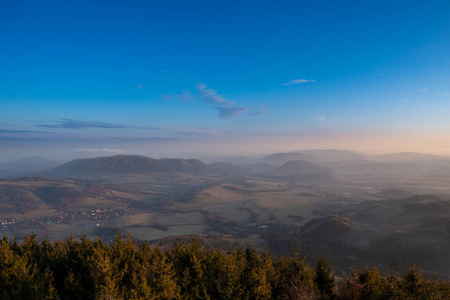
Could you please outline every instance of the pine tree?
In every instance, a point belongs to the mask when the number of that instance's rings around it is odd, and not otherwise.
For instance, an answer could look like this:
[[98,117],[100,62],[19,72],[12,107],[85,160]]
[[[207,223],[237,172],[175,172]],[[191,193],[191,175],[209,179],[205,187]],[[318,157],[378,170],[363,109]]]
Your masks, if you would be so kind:
[[419,269],[415,263],[413,263],[413,264],[406,272],[403,277],[403,288],[406,294],[415,297],[419,298],[423,291],[422,288],[422,278],[420,274],[420,270]]
[[334,293],[335,282],[333,273],[329,263],[326,259],[322,256],[317,262],[315,270],[315,276],[314,281],[321,295],[329,298],[333,297]]

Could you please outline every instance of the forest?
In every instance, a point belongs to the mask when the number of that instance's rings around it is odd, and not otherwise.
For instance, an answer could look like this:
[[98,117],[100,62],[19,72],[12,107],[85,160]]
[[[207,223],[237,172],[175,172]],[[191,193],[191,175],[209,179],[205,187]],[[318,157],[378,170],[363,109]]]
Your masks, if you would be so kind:
[[450,282],[423,276],[414,262],[404,273],[400,274],[391,265],[391,273],[384,277],[376,267],[367,267],[360,269],[354,269],[353,273],[341,277],[335,276],[332,267],[324,257],[318,259],[315,265],[309,266],[298,252],[283,256],[275,256],[266,249],[258,249],[249,246],[224,249],[207,246],[198,238],[193,236],[189,242],[177,243],[163,248],[118,235],[113,243],[108,244],[99,239],[92,240],[83,235],[79,238],[71,237],[64,241],[38,241],[35,235],[27,235],[21,244],[15,239],[8,239],[5,235],[0,241],[0,299],[9,299],[447,299],[450,292]]

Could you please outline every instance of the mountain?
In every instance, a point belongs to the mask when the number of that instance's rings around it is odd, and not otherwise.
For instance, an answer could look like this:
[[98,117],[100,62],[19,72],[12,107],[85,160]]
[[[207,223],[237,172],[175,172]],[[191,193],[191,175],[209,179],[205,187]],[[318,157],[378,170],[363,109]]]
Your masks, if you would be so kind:
[[332,171],[330,168],[322,166],[318,164],[307,161],[301,160],[291,160],[278,167],[273,170],[274,173],[285,175],[306,175],[320,173],[331,173]]
[[446,158],[434,155],[410,152],[403,152],[401,153],[396,153],[386,154],[380,155],[373,157],[374,160],[388,162],[410,162],[425,161],[442,160]]
[[[309,221],[300,229],[300,237],[307,243],[313,241],[322,244],[322,248],[332,249],[335,253],[339,253],[345,255],[352,255],[357,257],[364,258],[369,252],[378,251],[379,253],[389,236],[369,226],[362,226],[345,217],[337,215],[328,215],[330,216],[316,218]],[[367,257],[374,257],[373,253]]]
[[76,159],[60,166],[39,174],[40,176],[53,177],[75,177],[92,174],[100,174],[104,173],[119,174],[127,174],[131,173],[135,174],[164,173],[198,173],[208,171],[208,166],[200,161],[195,159],[153,159],[148,157],[135,155],[118,155],[110,157],[102,157],[83,159]]
[[315,150],[306,150],[294,151],[297,153],[302,154],[307,156],[309,161],[320,163],[340,161],[361,160],[367,159],[365,155],[355,151],[347,150],[327,149],[323,150],[319,150],[313,149]]
[[280,166],[255,175],[289,182],[320,182],[327,183],[336,182],[336,179],[332,176],[333,170],[327,167],[321,165],[306,161],[302,160],[291,160]]
[[302,150],[294,151],[286,153],[278,153],[272,154],[262,158],[260,161],[267,164],[274,166],[279,166],[289,161],[294,160],[303,160],[316,163],[324,163],[340,161],[361,160],[366,159],[366,156],[358,152],[353,151],[349,150],[343,150],[328,149],[324,150]]
[[301,236],[305,238],[311,238],[329,241],[342,238],[342,236],[347,235],[348,232],[356,229],[357,227],[350,219],[337,215],[330,215],[330,216],[315,218],[307,222],[301,229]]
[[289,161],[296,160],[308,160],[312,158],[302,153],[288,152],[290,153],[277,153],[273,154],[263,157],[260,161],[263,163],[274,166],[280,166]]
[[129,202],[134,201],[145,196],[143,192],[117,185],[111,187],[92,181],[80,179],[73,179],[69,180],[44,178],[38,177],[25,177],[12,180],[0,180],[0,215],[7,214],[23,214],[34,210],[45,211],[49,214],[52,214],[52,209],[59,209],[72,208],[75,206],[87,208],[98,205],[105,206],[118,203],[122,201]]
[[199,160],[195,159],[172,159],[164,158],[157,160],[160,162],[166,166],[167,166],[169,171],[172,172],[195,173],[200,173],[207,172],[208,170],[208,166],[204,163]]
[[29,173],[41,171],[53,168],[59,165],[57,162],[40,157],[28,157],[24,158],[0,165],[0,177],[13,178],[23,176]]
[[265,173],[269,172],[273,170],[273,167],[265,163],[260,162],[260,163],[251,164],[241,165],[250,172],[255,173]]
[[246,168],[229,163],[225,162],[217,162],[219,163],[214,163],[209,165],[209,167],[212,172],[228,176],[237,175],[241,175],[245,174],[249,172]]

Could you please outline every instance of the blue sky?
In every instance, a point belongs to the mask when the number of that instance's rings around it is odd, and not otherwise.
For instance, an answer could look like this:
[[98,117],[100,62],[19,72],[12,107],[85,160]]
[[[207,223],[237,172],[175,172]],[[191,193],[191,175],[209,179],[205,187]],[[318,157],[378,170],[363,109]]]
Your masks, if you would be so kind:
[[312,148],[348,148],[371,153],[414,151],[450,154],[450,3],[446,1],[135,1],[24,1],[3,0],[0,6],[0,161],[32,155],[56,157],[61,159],[119,153],[135,153],[156,157],[171,156],[186,157],[225,154],[256,154]]

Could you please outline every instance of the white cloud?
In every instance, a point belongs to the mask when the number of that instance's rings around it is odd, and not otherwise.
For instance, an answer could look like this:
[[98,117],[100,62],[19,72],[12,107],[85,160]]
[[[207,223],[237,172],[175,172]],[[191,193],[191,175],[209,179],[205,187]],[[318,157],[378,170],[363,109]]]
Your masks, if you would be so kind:
[[311,82],[315,82],[315,80],[300,79],[296,79],[294,80],[290,80],[289,82],[281,84],[283,85],[281,86],[289,86],[294,84],[298,84]]
[[424,93],[428,91],[430,89],[428,88],[423,88],[417,91],[420,93]]

